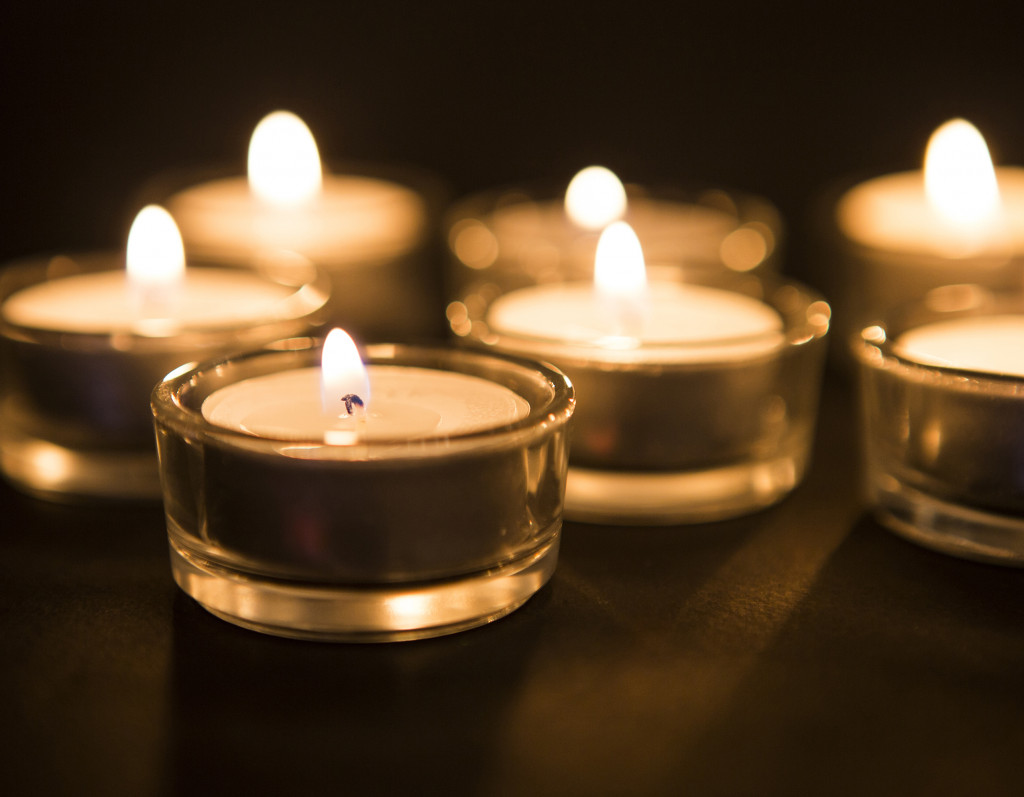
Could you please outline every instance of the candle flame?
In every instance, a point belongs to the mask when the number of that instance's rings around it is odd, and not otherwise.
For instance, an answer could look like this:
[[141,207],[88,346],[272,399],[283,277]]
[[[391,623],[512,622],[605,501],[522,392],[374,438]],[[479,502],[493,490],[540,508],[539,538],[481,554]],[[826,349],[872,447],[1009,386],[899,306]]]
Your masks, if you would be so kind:
[[638,237],[628,223],[616,222],[607,227],[600,236],[595,256],[594,285],[600,301],[606,305],[610,316],[615,322],[617,335],[634,336],[638,334],[645,314],[643,305],[646,294],[647,280],[643,253]]
[[589,166],[580,171],[570,182],[566,192],[565,201],[566,213],[575,224],[589,230],[597,231],[622,218],[627,208],[627,199],[624,187],[618,177],[609,169],[599,166]]
[[353,339],[342,329],[334,327],[328,335],[323,346],[321,364],[321,395],[324,414],[343,418],[364,416],[369,403],[370,391],[368,375]]
[[130,283],[146,292],[152,292],[177,285],[183,278],[185,266],[184,246],[177,226],[168,211],[158,205],[150,205],[143,208],[137,215],[130,229],[127,241],[126,266]]
[[602,233],[598,243],[595,258],[594,283],[600,292],[620,296],[642,294],[646,288],[646,269],[641,244],[636,234],[630,225],[624,222],[615,222],[607,227]]
[[253,132],[248,151],[248,176],[251,189],[261,200],[280,206],[296,205],[310,200],[320,192],[322,184],[322,170],[316,143],[308,127],[297,115],[286,111],[276,111],[263,118]]
[[972,230],[991,225],[998,220],[1001,202],[994,167],[985,141],[980,132],[970,123],[963,119],[954,119],[945,123],[934,132],[928,143],[925,160],[924,175],[926,195],[931,206],[944,220],[961,229]]

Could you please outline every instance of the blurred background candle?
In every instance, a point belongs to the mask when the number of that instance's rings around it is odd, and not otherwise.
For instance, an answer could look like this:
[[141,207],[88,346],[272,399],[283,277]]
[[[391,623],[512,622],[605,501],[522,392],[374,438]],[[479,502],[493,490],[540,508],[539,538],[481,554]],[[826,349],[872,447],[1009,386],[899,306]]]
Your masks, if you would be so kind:
[[574,420],[566,511],[571,518],[601,522],[673,523],[706,520],[741,514],[777,501],[800,480],[807,462],[829,314],[827,303],[797,285],[723,274],[702,282],[645,278],[642,246],[627,223],[615,222],[599,238],[593,281],[542,284],[486,296],[476,292],[448,306],[448,315],[453,331],[478,345],[553,362],[571,378],[580,401]]
[[103,254],[33,260],[8,266],[0,275],[0,468],[16,485],[49,496],[157,498],[159,487],[148,402],[149,391],[169,371],[185,363],[309,331],[321,322],[329,288],[312,267],[275,272],[223,267],[186,269],[182,241],[171,217],[164,209],[152,205],[139,212],[128,238],[127,257]]
[[560,192],[539,187],[510,188],[478,193],[462,200],[447,214],[446,235],[450,258],[450,288],[455,296],[475,281],[495,282],[505,289],[541,282],[589,278],[601,229],[621,219],[633,226],[643,243],[651,271],[678,269],[747,272],[772,269],[777,262],[782,233],[781,217],[765,199],[717,189],[695,190],[625,186],[613,172],[603,166],[590,166],[580,171]]
[[315,139],[303,121],[288,111],[270,113],[255,128],[250,142],[247,177],[228,177],[209,180],[183,189],[166,198],[168,208],[177,221],[189,252],[212,261],[252,264],[304,258],[329,272],[333,285],[330,313],[333,321],[359,333],[364,338],[399,339],[436,331],[440,300],[432,240],[434,236],[436,189],[424,176],[394,175],[355,166],[346,174],[324,173]]
[[1024,434],[1024,301],[1021,292],[993,292],[978,286],[957,285],[933,289],[922,302],[911,304],[863,330],[853,349],[860,365],[865,487],[868,501],[883,522],[898,533],[918,543],[950,554],[997,563],[1024,565],[1024,459],[1020,442]]
[[883,175],[853,186],[840,197],[834,212],[838,261],[827,292],[834,298],[837,324],[844,338],[902,304],[921,300],[931,289],[944,285],[976,283],[994,288],[1011,288],[1024,282],[1024,169],[1013,167],[994,168],[986,143],[975,127],[961,118],[940,125],[929,140],[923,170]]

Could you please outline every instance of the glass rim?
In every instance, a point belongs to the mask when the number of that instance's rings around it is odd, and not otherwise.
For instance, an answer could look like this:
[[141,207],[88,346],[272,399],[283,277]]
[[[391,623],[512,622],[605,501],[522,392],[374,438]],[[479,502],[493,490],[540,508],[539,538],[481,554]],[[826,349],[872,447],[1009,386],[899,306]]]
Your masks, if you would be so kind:
[[945,286],[931,290],[923,299],[903,305],[857,331],[852,337],[850,347],[855,358],[863,367],[892,372],[917,381],[940,382],[952,387],[975,389],[980,385],[986,385],[998,393],[1017,394],[1024,380],[1024,376],[992,372],[936,363],[925,363],[901,353],[897,346],[897,339],[903,333],[921,326],[964,318],[1024,314],[1024,293],[993,290],[980,285],[962,284]]
[[[255,350],[217,360],[187,364],[167,375],[151,392],[151,408],[156,421],[185,436],[271,454],[286,455],[289,448],[300,447],[309,452],[300,458],[343,462],[389,459],[420,459],[470,452],[480,449],[492,450],[520,446],[535,438],[551,434],[568,423],[575,408],[574,388],[566,376],[553,366],[524,358],[455,347],[376,343],[359,348],[366,365],[393,365],[430,368],[475,376],[502,384],[526,400],[530,411],[520,420],[485,429],[434,437],[359,441],[351,445],[328,444],[321,438],[290,438],[252,434],[210,423],[201,412],[202,401],[215,390],[253,376],[318,366],[324,338],[301,337],[280,340]],[[541,401],[533,395],[542,391],[548,395]],[[532,382],[536,390],[532,393],[524,388]],[[254,373],[231,373],[240,369]],[[505,381],[492,378],[500,373]],[[269,367],[288,363],[286,368]]]
[[[720,289],[757,299],[772,307],[782,318],[782,328],[771,332],[694,341],[667,341],[649,342],[635,341],[635,345],[618,349],[596,341],[564,341],[556,337],[505,332],[491,329],[486,320],[491,305],[506,292],[492,285],[485,286],[482,301],[473,301],[479,295],[468,292],[459,300],[465,309],[471,326],[460,336],[498,350],[529,351],[531,355],[546,355],[549,350],[557,349],[559,361],[593,361],[598,353],[602,363],[614,367],[704,368],[718,364],[726,366],[778,356],[781,352],[809,344],[826,336],[831,322],[831,307],[817,291],[795,280],[773,276],[714,274],[696,270],[681,276],[680,283]],[[736,351],[756,348],[758,356],[734,359]],[[581,281],[566,284],[587,284]]]
[[[738,224],[755,221],[767,224],[778,242],[782,237],[784,226],[781,213],[769,199],[757,193],[709,183],[697,182],[673,184],[622,181],[629,200],[655,200],[703,207],[724,212],[736,218]],[[563,201],[566,190],[573,175],[569,175],[562,183],[549,179],[504,184],[464,194],[454,202],[444,215],[445,230],[475,212],[492,212],[503,207],[527,202],[542,203]]]
[[[259,276],[292,289],[289,295],[281,299],[279,312],[264,319],[239,321],[232,324],[184,324],[167,328],[166,334],[149,334],[137,329],[115,329],[104,331],[67,330],[12,322],[2,313],[2,303],[20,291],[56,278],[123,270],[124,253],[120,250],[97,250],[91,251],[29,256],[6,264],[0,270],[0,335],[21,341],[66,348],[109,348],[116,339],[115,349],[133,349],[140,347],[155,349],[202,346],[204,342],[218,340],[243,330],[257,337],[262,331],[276,326],[302,323],[307,327],[319,323],[318,315],[326,310],[330,300],[331,286],[329,275],[304,258],[298,267],[293,260],[276,262],[270,260],[261,268],[249,265],[214,262],[198,259],[187,259],[186,268],[196,271],[206,269],[231,270]],[[286,281],[273,276],[282,277],[291,270],[297,278]]]

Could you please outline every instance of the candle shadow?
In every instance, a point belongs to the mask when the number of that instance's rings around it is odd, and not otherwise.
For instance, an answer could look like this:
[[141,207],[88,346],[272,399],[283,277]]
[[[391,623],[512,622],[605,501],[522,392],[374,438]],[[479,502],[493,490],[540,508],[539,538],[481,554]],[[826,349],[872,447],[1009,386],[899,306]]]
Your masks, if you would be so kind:
[[[723,694],[721,701],[694,733],[671,778],[695,792],[750,793],[762,790],[783,793],[814,793],[827,781],[832,794],[903,793],[1012,793],[1019,784],[1019,707],[1024,704],[1024,642],[1019,631],[1024,623],[1024,585],[1019,570],[963,560],[921,548],[891,533],[866,514],[859,517],[782,626]],[[737,750],[743,750],[743,766],[734,766]]]
[[211,616],[182,593],[174,607],[174,649],[171,681],[170,756],[166,770],[174,792],[203,793],[243,792],[268,793],[421,793],[426,786],[437,792],[473,793],[482,782],[508,702],[517,693],[523,670],[532,654],[542,610],[544,590],[529,602],[529,616],[522,620],[516,613],[492,625],[448,637],[407,643],[368,644],[320,643],[281,639],[241,629]]
[[[664,602],[665,581],[677,584],[681,594],[699,587],[705,575],[730,557],[764,519],[761,515],[704,526],[634,529],[567,524],[560,563],[551,582],[511,615],[487,626],[446,637],[407,643],[361,645],[305,642],[272,637],[241,629],[215,618],[182,593],[174,604],[168,774],[174,792],[266,791],[317,792],[339,787],[353,793],[481,792],[496,781],[542,783],[547,762],[573,764],[554,748],[534,757],[535,733],[552,738],[534,724],[548,696],[557,706],[563,684],[559,659],[598,661],[613,649],[654,651],[677,604]],[[515,761],[537,762],[535,776],[519,772]],[[598,699],[587,710],[602,710]]]
[[[581,604],[575,607],[594,623],[611,625],[631,635],[648,635],[655,640],[663,630],[656,619],[670,613],[748,542],[751,535],[778,510],[774,508],[748,516],[724,521],[686,526],[621,527],[568,522],[564,528],[560,561],[553,582],[560,595],[570,590]],[[673,585],[671,600],[666,602],[665,584]]]

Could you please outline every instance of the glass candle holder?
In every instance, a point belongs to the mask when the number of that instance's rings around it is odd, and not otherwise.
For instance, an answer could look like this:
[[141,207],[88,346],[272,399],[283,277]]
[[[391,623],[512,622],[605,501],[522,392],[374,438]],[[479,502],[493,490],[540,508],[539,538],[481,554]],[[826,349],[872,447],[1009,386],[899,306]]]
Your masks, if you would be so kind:
[[[588,229],[573,222],[565,211],[564,187],[536,186],[485,191],[460,200],[447,214],[445,225],[449,259],[449,295],[462,296],[468,285],[481,280],[493,281],[505,290],[542,282],[589,278],[593,271],[595,251],[601,229]],[[627,209],[623,218],[634,228],[642,244],[650,273],[686,271],[769,272],[776,268],[783,235],[781,216],[769,201],[753,195],[719,189],[647,188],[626,184]]]
[[[296,269],[292,263],[278,272],[269,265],[257,273],[235,269],[189,268],[217,278],[218,291],[210,299],[217,311],[203,319],[145,318],[126,324],[100,318],[96,328],[78,326],[73,320],[42,323],[33,320],[37,310],[45,310],[52,297],[49,288],[76,284],[64,281],[110,273],[110,292],[126,290],[114,272],[124,272],[123,253],[95,254],[30,260],[6,266],[0,274],[0,469],[18,487],[46,498],[160,499],[160,488],[149,403],[151,389],[170,371],[180,365],[254,347],[288,335],[304,334],[320,326],[328,296],[328,282],[312,268]],[[261,308],[255,316],[232,295],[233,275],[238,275],[241,290],[260,292],[266,286],[273,298],[256,298]],[[15,313],[16,299],[23,307]]]
[[388,641],[439,636],[486,623],[512,612],[545,584],[557,563],[567,461],[566,426],[574,407],[573,389],[563,375],[551,368],[520,360],[458,350],[386,345],[370,345],[364,354],[368,367],[390,366],[474,377],[512,392],[528,405],[528,412],[514,422],[466,433],[326,441],[323,435],[302,439],[251,434],[208,421],[202,404],[215,392],[269,375],[284,374],[320,364],[321,345],[304,338],[171,376],[154,390],[153,401],[173,574],[180,587],[212,613],[232,623],[276,635],[323,640]]
[[440,335],[444,325],[438,320],[443,306],[440,254],[437,233],[445,191],[434,175],[416,169],[343,161],[325,171],[320,195],[293,206],[277,207],[253,195],[245,176],[224,168],[172,173],[154,179],[144,191],[145,196],[166,206],[179,225],[186,251],[203,261],[259,267],[269,256],[279,261],[293,254],[313,263],[328,275],[332,284],[328,311],[329,323],[341,326],[363,340],[408,340]]
[[878,230],[883,220],[897,228],[901,214],[908,215],[901,197],[924,178],[918,173],[900,173],[866,181],[830,194],[817,209],[824,259],[832,265],[828,271],[819,273],[820,286],[833,301],[835,338],[842,343],[838,355],[850,365],[848,341],[863,329],[909,304],[921,301],[933,289],[956,284],[981,285],[993,291],[1014,290],[1024,283],[1024,248],[1021,242],[1004,236],[974,244],[972,248],[956,247],[956,241],[933,236],[917,242],[902,240]]
[[808,462],[816,416],[829,315],[828,304],[809,290],[792,282],[693,274],[686,285],[711,289],[694,300],[693,309],[708,299],[740,304],[740,313],[776,314],[777,328],[738,336],[712,333],[691,341],[632,342],[623,348],[618,340],[571,341],[553,335],[512,333],[494,324],[494,311],[502,297],[514,297],[523,291],[504,292],[488,282],[449,306],[448,315],[453,331],[475,346],[551,361],[572,380],[579,402],[573,425],[566,514],[571,519],[593,522],[636,524],[669,524],[709,521],[743,514],[778,502],[800,482]]
[[[926,300],[890,314],[889,319],[866,328],[854,341],[853,350],[861,378],[862,435],[866,499],[882,522],[895,532],[919,544],[960,557],[1003,564],[1024,565],[1024,455],[1020,442],[1024,433],[1024,374],[992,373],[976,357],[1000,359],[1007,354],[1010,368],[1024,328],[1024,296],[994,292],[979,286],[952,286],[931,292]],[[924,362],[915,349],[923,336],[951,340],[954,348],[945,361]],[[1002,336],[1007,328],[1012,335],[1008,341]]]

